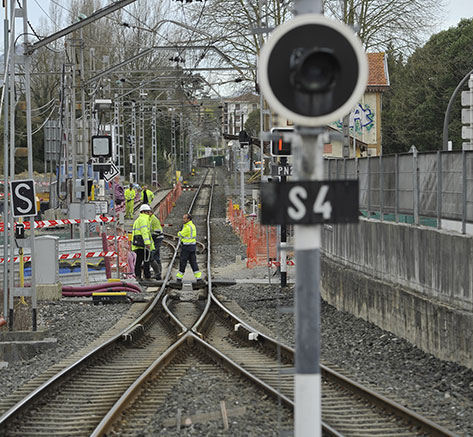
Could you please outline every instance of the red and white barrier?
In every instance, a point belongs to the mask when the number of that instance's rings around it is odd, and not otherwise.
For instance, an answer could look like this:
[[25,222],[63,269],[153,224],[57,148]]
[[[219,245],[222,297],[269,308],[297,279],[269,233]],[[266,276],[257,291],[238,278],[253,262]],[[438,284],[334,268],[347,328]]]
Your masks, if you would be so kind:
[[[274,266],[278,267],[280,266],[280,262],[278,261],[269,261],[269,266]],[[295,264],[296,263],[292,260],[287,260],[286,263],[287,265],[294,266]]]
[[[116,236],[117,240],[128,240],[128,236],[124,235],[120,236]],[[115,239],[115,237],[113,236],[108,236],[106,237],[108,241],[114,241]]]
[[[87,252],[85,255],[86,258],[106,257],[110,257],[118,255],[117,254],[117,252],[113,251],[108,251],[106,252],[103,251],[99,252]],[[81,257],[81,253],[79,252],[80,253],[62,254],[60,255],[58,259],[60,260],[75,259],[80,259]]]
[[[81,219],[65,219],[63,220],[54,220],[34,221],[34,229],[38,229],[59,226],[75,224],[81,223]],[[84,220],[84,223],[109,223],[114,221],[114,217],[109,217],[99,216],[99,218],[93,219],[88,219]],[[31,222],[27,221],[23,223],[26,229],[30,229],[30,223]],[[4,223],[0,221],[0,232],[4,232]]]
[[[100,252],[87,252],[85,255],[86,258],[105,257],[113,257],[117,255],[117,252],[113,251],[108,251],[106,252],[102,251]],[[81,253],[61,254],[58,259],[60,260],[79,259],[81,258]],[[31,261],[31,256],[23,256],[23,261],[26,262]],[[19,256],[13,257],[14,263],[18,263],[20,258]],[[5,258],[2,257],[0,260],[0,264],[4,264]],[[10,262],[10,257],[7,261]],[[122,262],[120,265],[121,266]]]

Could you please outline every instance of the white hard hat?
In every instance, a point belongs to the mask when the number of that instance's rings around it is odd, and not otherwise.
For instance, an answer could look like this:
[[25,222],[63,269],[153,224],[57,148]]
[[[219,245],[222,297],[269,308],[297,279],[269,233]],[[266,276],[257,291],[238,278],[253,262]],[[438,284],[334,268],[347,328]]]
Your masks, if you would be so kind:
[[149,205],[148,204],[144,204],[142,205],[141,205],[140,209],[140,213],[146,211],[151,211],[151,209]]

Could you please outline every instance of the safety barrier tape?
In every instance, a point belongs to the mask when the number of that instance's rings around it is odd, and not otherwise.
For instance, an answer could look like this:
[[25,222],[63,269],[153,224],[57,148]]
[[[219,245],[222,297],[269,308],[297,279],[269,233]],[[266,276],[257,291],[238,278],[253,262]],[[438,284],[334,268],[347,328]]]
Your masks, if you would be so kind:
[[[117,252],[113,251],[109,251],[105,252],[103,251],[101,252],[87,252],[85,255],[86,258],[103,257],[112,257],[117,255]],[[81,253],[80,253],[65,254],[61,254],[58,259],[60,260],[73,259],[81,259]],[[27,262],[31,260],[31,256],[23,256],[23,262]],[[14,263],[18,263],[21,257],[18,256],[13,257]],[[3,264],[5,259],[4,257],[0,257],[0,264]],[[7,261],[10,262],[10,257]]]
[[[119,267],[128,267],[128,263],[124,262],[120,262],[119,265]],[[111,266],[112,268],[116,268],[116,263],[112,263]]]
[[[280,262],[278,261],[269,261],[269,265],[272,266],[280,266]],[[296,263],[292,260],[287,260],[286,263],[287,265],[294,266],[295,264]]]
[[[116,236],[117,240],[129,240],[128,236]],[[115,240],[115,237],[113,236],[107,236],[107,240]]]
[[[34,221],[34,228],[37,229],[58,226],[76,224],[82,223],[80,219],[64,219],[62,220],[54,220]],[[109,223],[115,221],[114,217],[108,217],[100,216],[99,218],[93,219],[85,219],[83,223]],[[23,222],[25,229],[30,229],[30,221],[25,221],[27,222]],[[4,232],[4,223],[0,221],[0,232]]]
[[[27,262],[31,260],[31,256],[24,256],[23,259],[24,262]],[[14,259],[14,263],[18,263],[20,259],[21,258],[17,256],[17,257],[12,258]],[[3,264],[5,259],[6,258],[1,257],[0,260],[0,264]],[[8,262],[10,262],[10,258],[8,258]]]
[[[102,251],[100,252],[87,252],[85,255],[86,258],[103,257],[107,257],[116,256],[118,252],[112,251],[108,251],[106,252]],[[81,253],[79,252],[80,253],[65,254],[61,254],[58,259],[60,260],[81,258]]]

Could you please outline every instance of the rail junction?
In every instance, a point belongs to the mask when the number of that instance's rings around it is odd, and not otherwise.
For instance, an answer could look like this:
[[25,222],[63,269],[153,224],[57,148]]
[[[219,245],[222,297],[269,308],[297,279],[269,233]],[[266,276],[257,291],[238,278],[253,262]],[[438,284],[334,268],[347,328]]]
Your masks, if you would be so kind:
[[[206,280],[206,289],[192,289],[193,282],[185,279],[181,291],[170,287],[179,244],[171,237],[163,254],[167,259],[164,279],[157,284],[146,284],[153,294],[140,315],[120,332],[57,373],[48,375],[42,384],[1,415],[0,420],[1,434],[10,436],[45,435],[140,435],[144,432],[159,434],[163,429],[180,430],[196,421],[221,420],[223,428],[228,430],[233,416],[248,414],[243,399],[241,408],[232,408],[222,401],[219,416],[191,415],[181,409],[162,423],[154,423],[152,432],[149,427],[157,413],[163,407],[170,392],[180,390],[180,381],[191,367],[204,375],[226,375],[230,378],[244,378],[259,391],[274,399],[274,406],[281,414],[280,432],[289,435],[292,428],[294,349],[261,332],[247,321],[232,312],[232,302],[219,296],[218,289],[236,282],[213,280],[212,263],[216,254],[212,246],[212,207],[214,203],[215,169],[207,169],[193,192],[191,202],[184,208],[192,213],[197,223],[200,246],[198,259]],[[427,435],[451,436],[455,434],[412,411],[328,368],[323,365],[323,435],[343,436],[364,435]]]

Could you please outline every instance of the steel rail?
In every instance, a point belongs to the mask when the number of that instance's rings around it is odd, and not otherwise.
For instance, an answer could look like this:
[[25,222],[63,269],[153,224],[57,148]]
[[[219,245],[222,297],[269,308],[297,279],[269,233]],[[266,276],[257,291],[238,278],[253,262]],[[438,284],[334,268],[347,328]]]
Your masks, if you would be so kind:
[[131,402],[139,396],[144,384],[166,367],[180,348],[189,344],[198,345],[211,355],[218,364],[223,367],[239,373],[262,388],[273,396],[281,398],[286,405],[293,408],[295,403],[285,396],[281,395],[272,387],[252,374],[211,345],[200,338],[191,331],[187,331],[183,337],[166,351],[137,379],[112,407],[92,433],[90,437],[98,437],[110,432],[113,425],[119,418],[123,411],[128,407]]
[[[165,279],[161,288],[155,297],[149,304],[142,314],[126,328],[88,353],[47,380],[24,398],[9,409],[0,417],[0,428],[4,426],[16,416],[21,414],[35,402],[41,396],[45,394],[47,390],[57,386],[67,379],[73,372],[82,366],[86,365],[96,358],[99,353],[104,353],[122,341],[134,340],[137,330],[141,332],[147,325],[152,316],[154,308],[161,299],[172,272],[172,267],[177,256],[179,245],[178,245],[170,262]],[[204,177],[200,185],[203,186]]]

